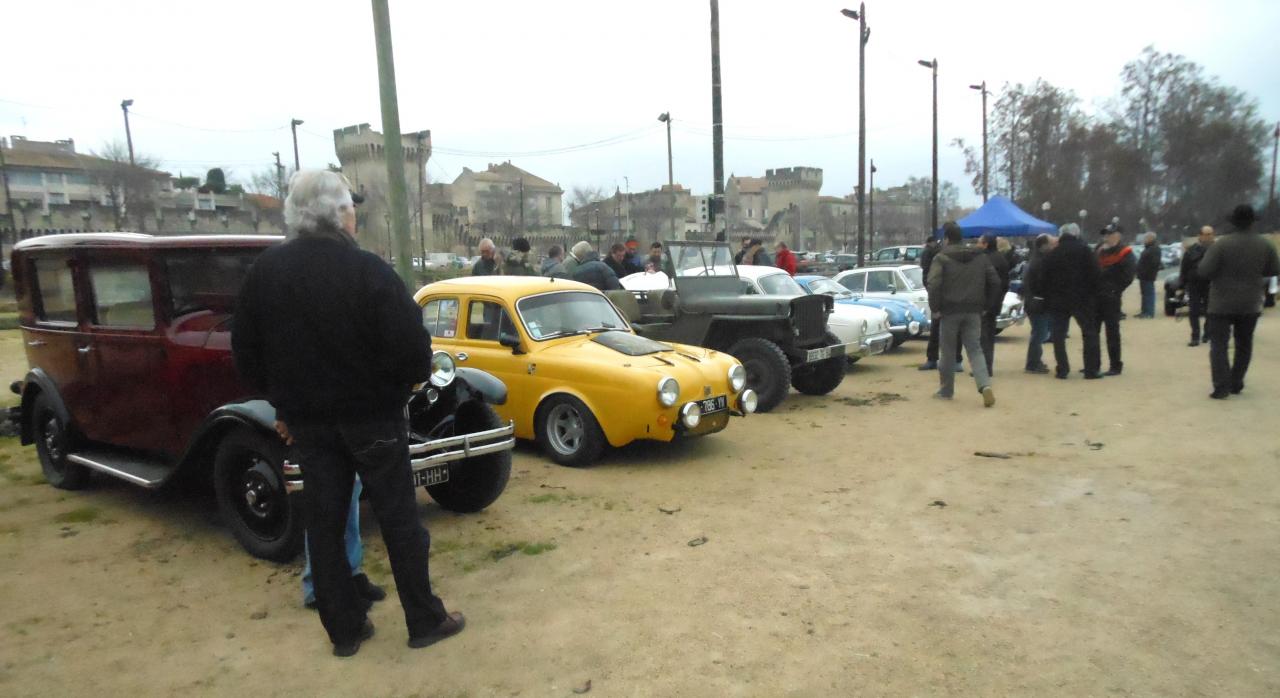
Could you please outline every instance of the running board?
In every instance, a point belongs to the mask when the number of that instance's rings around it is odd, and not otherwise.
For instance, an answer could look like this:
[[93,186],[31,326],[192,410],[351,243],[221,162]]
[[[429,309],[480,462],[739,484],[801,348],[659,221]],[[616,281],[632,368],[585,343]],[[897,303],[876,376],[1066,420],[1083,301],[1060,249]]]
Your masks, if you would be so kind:
[[91,449],[67,455],[69,462],[95,470],[144,488],[155,489],[163,485],[173,471],[172,467],[160,460],[125,452],[118,452],[102,449]]

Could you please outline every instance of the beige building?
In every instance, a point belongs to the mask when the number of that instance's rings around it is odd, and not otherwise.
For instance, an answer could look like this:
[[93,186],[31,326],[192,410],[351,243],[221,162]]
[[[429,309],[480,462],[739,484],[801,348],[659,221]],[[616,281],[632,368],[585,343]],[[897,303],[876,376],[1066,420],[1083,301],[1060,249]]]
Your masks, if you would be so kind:
[[613,196],[586,205],[571,212],[570,216],[573,227],[601,231],[606,241],[615,242],[633,236],[649,241],[696,237],[706,230],[707,197],[696,197],[681,185],[676,183],[672,196],[672,187],[665,185],[655,189],[632,193],[615,192]]
[[[386,160],[383,135],[365,123],[334,130],[334,146],[343,174],[355,190],[365,196],[365,202],[357,210],[357,221],[361,234],[361,246],[388,259],[393,248]],[[426,166],[431,154],[431,135],[429,130],[401,134],[408,214],[411,236],[411,248],[418,254],[436,249],[432,239],[432,216],[427,194]]]
[[478,229],[493,234],[518,234],[522,231],[533,231],[562,225],[563,190],[557,185],[520,168],[508,161],[498,164],[489,164],[486,170],[478,172],[465,168],[449,187],[449,196],[458,218],[474,232]]
[[726,230],[729,238],[756,237],[770,243],[782,239],[795,249],[807,249],[817,244],[816,239],[822,229],[819,195],[824,175],[820,168],[804,167],[768,169],[764,177],[739,177],[731,175],[726,186]]

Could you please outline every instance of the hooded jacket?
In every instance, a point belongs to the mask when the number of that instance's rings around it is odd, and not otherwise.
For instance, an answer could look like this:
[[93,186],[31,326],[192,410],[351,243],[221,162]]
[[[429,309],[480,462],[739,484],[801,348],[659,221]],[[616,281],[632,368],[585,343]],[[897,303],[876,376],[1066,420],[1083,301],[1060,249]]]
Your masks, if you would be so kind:
[[1134,281],[1137,265],[1136,259],[1131,247],[1124,245],[1108,248],[1098,247],[1097,252],[1097,257],[1100,269],[1099,284],[1098,290],[1100,295],[1115,298],[1120,297],[1123,293]]
[[943,248],[932,260],[927,286],[930,307],[933,312],[942,314],[981,313],[991,307],[994,299],[1000,299],[1000,278],[984,251],[953,243]]

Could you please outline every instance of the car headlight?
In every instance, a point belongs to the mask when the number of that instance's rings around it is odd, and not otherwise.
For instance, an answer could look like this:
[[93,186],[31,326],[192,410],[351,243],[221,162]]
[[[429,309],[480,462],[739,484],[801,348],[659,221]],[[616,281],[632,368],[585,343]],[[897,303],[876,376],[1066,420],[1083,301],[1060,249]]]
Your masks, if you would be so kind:
[[735,364],[728,370],[728,377],[731,389],[734,392],[741,391],[745,385],[747,374],[744,366],[740,364]]
[[755,412],[758,404],[758,395],[754,390],[746,389],[739,395],[739,403],[742,410],[745,414],[750,414]]
[[675,404],[678,398],[680,390],[678,382],[674,378],[668,377],[663,377],[658,384],[658,401],[665,407],[669,407]]
[[869,327],[868,322],[863,319],[861,329],[861,334],[866,335]]
[[438,350],[433,353],[430,366],[431,370],[429,382],[438,388],[448,387],[453,381],[456,375],[456,366],[454,360],[447,352]]
[[908,330],[909,334],[914,335],[919,334],[921,330],[921,326],[919,322],[912,320],[908,325]]
[[690,429],[696,428],[700,422],[701,416],[701,410],[699,406],[696,402],[690,402],[685,405],[680,412],[683,425]]

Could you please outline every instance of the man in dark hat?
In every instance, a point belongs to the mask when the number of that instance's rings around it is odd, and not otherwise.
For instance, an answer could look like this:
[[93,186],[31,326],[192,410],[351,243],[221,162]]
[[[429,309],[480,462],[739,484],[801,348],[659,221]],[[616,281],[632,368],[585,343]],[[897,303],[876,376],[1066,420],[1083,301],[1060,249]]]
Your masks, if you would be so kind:
[[1105,333],[1109,367],[1107,375],[1120,375],[1123,367],[1120,327],[1121,313],[1121,300],[1124,292],[1134,281],[1138,263],[1130,247],[1121,243],[1122,233],[1117,226],[1109,226],[1101,232],[1101,242],[1096,252],[1100,269],[1096,313],[1096,319]]
[[[1267,277],[1280,274],[1280,259],[1274,246],[1251,229],[1256,218],[1253,208],[1246,203],[1235,207],[1228,220],[1235,232],[1219,239],[1208,249],[1197,269],[1197,277],[1210,282],[1207,333],[1211,343],[1210,356],[1213,391],[1209,397],[1222,400],[1244,390],[1244,379],[1251,359],[1253,336],[1263,305]],[[1235,343],[1234,361],[1228,362],[1227,343],[1233,335]]]

